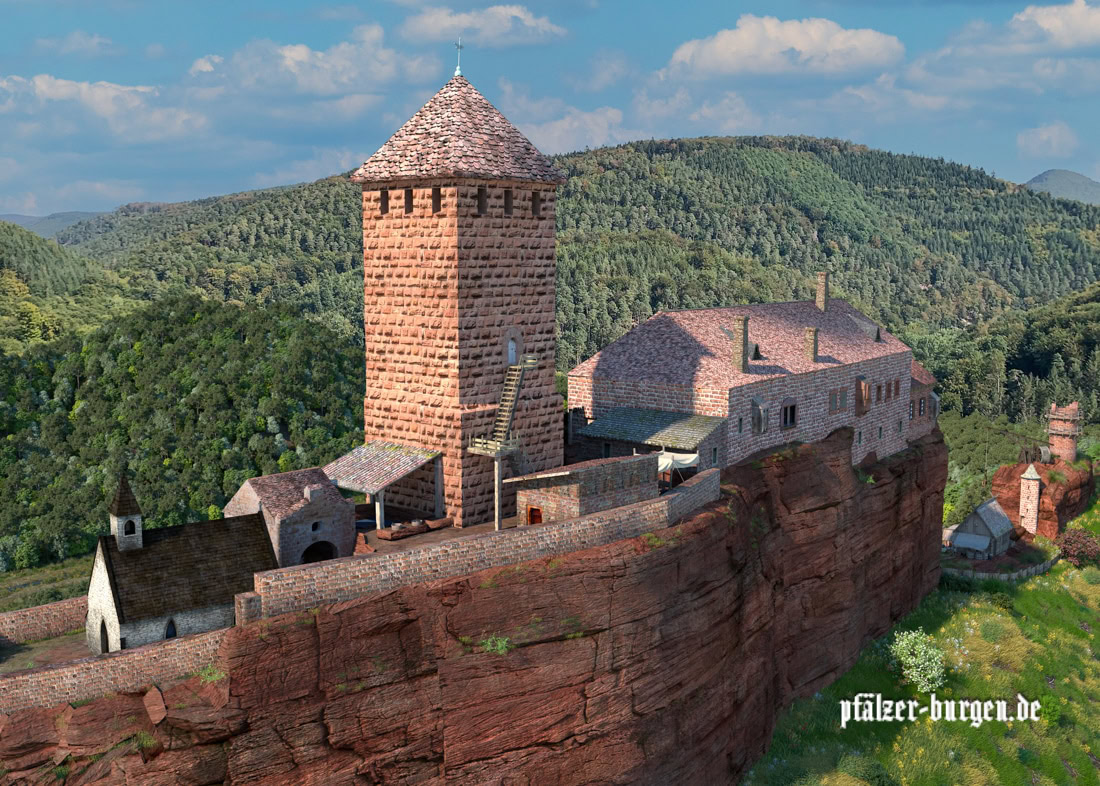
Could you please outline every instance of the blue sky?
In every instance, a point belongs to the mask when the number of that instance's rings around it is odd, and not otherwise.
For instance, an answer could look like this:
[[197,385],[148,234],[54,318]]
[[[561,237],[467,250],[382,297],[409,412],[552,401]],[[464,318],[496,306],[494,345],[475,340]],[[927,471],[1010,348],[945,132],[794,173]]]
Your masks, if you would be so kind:
[[802,134],[842,137],[878,148],[948,158],[1021,182],[1048,168],[1067,168],[1100,178],[1100,0],[1028,5],[1020,1],[773,0],[769,2],[631,2],[616,0],[539,0],[502,4],[406,0],[321,4],[268,0],[141,2],[137,0],[0,0],[0,213],[44,214],[64,210],[105,210],[130,201],[175,201],[314,179],[358,165],[452,75],[455,39],[463,36],[463,73],[546,153],[562,152],[644,138],[734,134]]

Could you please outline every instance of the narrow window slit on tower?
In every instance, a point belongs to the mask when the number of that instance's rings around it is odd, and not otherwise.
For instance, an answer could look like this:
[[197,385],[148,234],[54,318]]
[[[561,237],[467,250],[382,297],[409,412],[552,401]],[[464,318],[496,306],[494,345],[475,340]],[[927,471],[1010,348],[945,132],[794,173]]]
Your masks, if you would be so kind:
[[477,193],[477,211],[478,215],[484,215],[487,211],[487,188],[479,185]]
[[380,214],[386,214],[389,212],[389,193],[388,189],[382,189],[380,192]]
[[513,193],[512,189],[504,189],[504,212],[506,216],[511,216],[513,213]]
[[541,215],[542,199],[541,192],[537,191],[532,191],[531,206],[532,215],[537,217]]
[[432,210],[433,214],[441,212],[441,189],[438,185],[432,188]]
[[406,188],[404,191],[404,212],[409,215],[413,210],[413,188]]

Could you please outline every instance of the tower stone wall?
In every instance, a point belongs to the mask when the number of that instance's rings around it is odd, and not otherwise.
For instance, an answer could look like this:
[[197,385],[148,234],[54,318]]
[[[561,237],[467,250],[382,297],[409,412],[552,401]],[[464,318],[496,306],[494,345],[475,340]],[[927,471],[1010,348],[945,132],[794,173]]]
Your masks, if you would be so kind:
[[1068,463],[1076,462],[1077,452],[1077,441],[1081,432],[1079,404],[1075,401],[1065,407],[1059,407],[1053,403],[1048,414],[1048,442],[1052,455]]
[[1020,499],[1019,514],[1020,526],[1032,535],[1036,534],[1038,520],[1041,478],[1033,465],[1029,465],[1028,470],[1020,477]]
[[[463,525],[479,523],[493,516],[493,460],[464,450],[471,438],[488,436],[508,366],[508,337],[517,338],[519,353],[536,355],[539,365],[525,374],[512,431],[524,447],[523,472],[558,466],[562,462],[561,401],[554,388],[555,185],[543,183],[473,179],[430,179],[388,183],[388,211],[382,212],[383,198],[377,184],[363,185],[364,288],[364,328],[366,348],[365,440],[382,439],[443,451],[444,500],[448,515]],[[386,489],[386,503],[428,512],[434,495],[434,473],[421,469]],[[511,189],[512,215],[505,215],[505,189]],[[412,188],[412,210],[406,213],[405,188]],[[532,209],[532,192],[540,193],[538,216]],[[438,188],[438,211],[432,194]]]

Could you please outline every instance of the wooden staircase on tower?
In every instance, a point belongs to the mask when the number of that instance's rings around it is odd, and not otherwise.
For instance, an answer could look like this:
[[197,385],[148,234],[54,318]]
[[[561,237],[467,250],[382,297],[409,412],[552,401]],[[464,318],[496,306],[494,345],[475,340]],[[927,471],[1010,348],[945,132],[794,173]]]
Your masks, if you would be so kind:
[[474,438],[468,448],[472,453],[494,457],[498,457],[516,452],[520,449],[519,441],[512,436],[512,426],[525,372],[538,366],[536,355],[523,355],[520,363],[508,366],[492,430],[487,438]]

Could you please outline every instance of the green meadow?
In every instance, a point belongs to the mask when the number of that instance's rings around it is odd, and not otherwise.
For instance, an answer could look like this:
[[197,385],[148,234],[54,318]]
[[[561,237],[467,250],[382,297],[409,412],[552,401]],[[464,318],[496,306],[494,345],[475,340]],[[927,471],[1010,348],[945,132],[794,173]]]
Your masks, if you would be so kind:
[[[1016,584],[987,580],[976,583],[945,577],[938,588],[885,636],[866,647],[856,665],[838,681],[811,698],[798,700],[780,717],[770,749],[742,782],[752,786],[911,786],[1100,784],[1100,603],[1100,568],[1078,568],[1061,561],[1047,574]],[[987,722],[975,727],[965,721],[933,721],[925,714],[914,722],[850,722],[841,730],[840,701],[862,693],[880,693],[884,699],[918,699],[924,706],[929,698],[906,683],[888,650],[894,631],[922,628],[945,654],[947,681],[937,692],[937,699],[1009,700],[1014,711],[1018,694],[1041,703],[1039,721]],[[1094,498],[1091,509],[1070,524],[1100,534],[1100,501]]]

